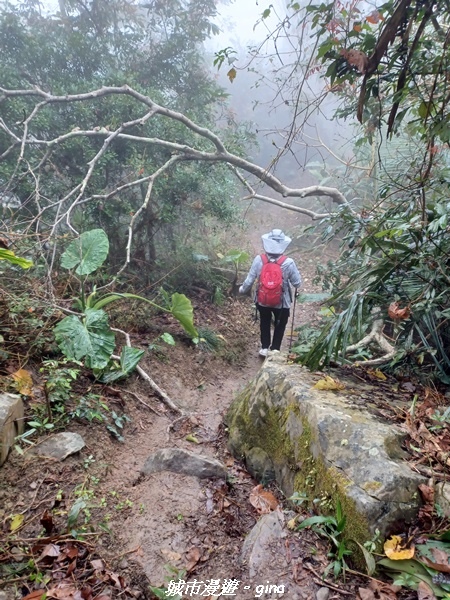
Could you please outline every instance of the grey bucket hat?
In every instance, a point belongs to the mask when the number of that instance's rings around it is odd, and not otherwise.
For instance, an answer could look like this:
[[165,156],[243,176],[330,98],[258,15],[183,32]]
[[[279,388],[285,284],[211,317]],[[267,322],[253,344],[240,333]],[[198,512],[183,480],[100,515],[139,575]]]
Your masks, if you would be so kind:
[[282,230],[278,229],[273,229],[272,231],[266,234],[262,235],[262,241],[263,247],[266,253],[270,254],[281,255],[286,249],[291,242],[291,238],[285,235]]

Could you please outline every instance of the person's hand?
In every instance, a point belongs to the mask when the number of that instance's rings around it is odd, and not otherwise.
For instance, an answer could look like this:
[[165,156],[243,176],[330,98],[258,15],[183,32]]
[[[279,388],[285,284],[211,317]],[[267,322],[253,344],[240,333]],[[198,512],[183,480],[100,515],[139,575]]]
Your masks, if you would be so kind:
[[244,294],[243,286],[241,285],[239,288],[239,292],[240,294]]
[[295,298],[298,299],[300,295],[300,291],[296,289],[295,294]]

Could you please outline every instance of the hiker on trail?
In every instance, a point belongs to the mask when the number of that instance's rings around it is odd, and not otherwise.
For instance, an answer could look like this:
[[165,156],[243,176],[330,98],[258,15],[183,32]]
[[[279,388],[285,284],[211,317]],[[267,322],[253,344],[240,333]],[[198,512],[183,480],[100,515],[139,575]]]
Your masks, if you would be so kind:
[[[251,288],[254,282],[258,279],[258,285],[255,295],[255,303],[260,316],[260,330],[261,348],[258,354],[263,357],[267,356],[269,349],[279,351],[290,313],[290,308],[293,298],[291,286],[295,288],[295,295],[302,281],[300,274],[294,260],[282,255],[292,240],[279,229],[274,229],[269,233],[262,235],[262,242],[265,253],[255,257],[245,280],[239,288],[240,294],[246,294]],[[272,338],[271,334],[272,315],[273,316],[275,324]]]

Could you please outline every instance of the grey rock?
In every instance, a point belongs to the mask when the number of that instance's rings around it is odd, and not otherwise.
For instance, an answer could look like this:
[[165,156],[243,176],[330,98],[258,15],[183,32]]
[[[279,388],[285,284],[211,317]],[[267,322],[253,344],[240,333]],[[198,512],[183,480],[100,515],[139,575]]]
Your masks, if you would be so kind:
[[140,472],[145,475],[166,470],[182,474],[194,476],[200,478],[226,478],[227,474],[227,469],[220,461],[213,459],[178,448],[168,448],[160,450],[148,457]]
[[0,591],[0,600],[8,600],[8,597],[6,592],[2,591]]
[[68,457],[68,456],[78,452],[86,445],[83,439],[79,434],[70,432],[62,432],[51,436],[31,449],[30,453],[47,457],[54,458],[61,461]]
[[245,460],[247,469],[253,477],[264,484],[269,482],[275,480],[275,473],[272,461],[267,453],[261,448],[257,447],[253,447],[246,453]]
[[440,482],[435,485],[435,504],[439,505],[445,517],[450,517],[450,484],[444,482]]
[[330,595],[330,589],[326,587],[322,587],[317,591],[316,596],[316,600],[328,600],[328,599]]
[[265,576],[273,562],[272,551],[276,546],[276,542],[283,537],[283,533],[284,517],[282,512],[278,511],[273,512],[263,515],[254,526],[245,540],[241,552],[241,561],[247,565],[249,573],[251,579],[258,575]]
[[4,393],[0,393],[0,466],[6,461],[9,451],[13,444],[15,437],[19,435],[23,432],[24,424],[24,411],[22,399],[19,395]]
[[306,368],[288,363],[282,352],[267,357],[255,378],[232,404],[225,420],[229,430],[229,449],[236,456],[258,463],[254,469],[254,473],[272,462],[276,480],[287,498],[295,491],[304,492],[306,488],[315,497],[322,495],[335,497],[337,491],[341,498],[346,498],[347,512],[351,506],[353,513],[347,515],[347,521],[358,526],[362,543],[378,529],[383,535],[396,520],[413,521],[420,505],[419,484],[426,482],[425,478],[413,471],[405,460],[401,445],[405,435],[397,426],[382,422],[365,408],[351,403],[346,389],[338,392],[318,390],[313,387],[317,379]]

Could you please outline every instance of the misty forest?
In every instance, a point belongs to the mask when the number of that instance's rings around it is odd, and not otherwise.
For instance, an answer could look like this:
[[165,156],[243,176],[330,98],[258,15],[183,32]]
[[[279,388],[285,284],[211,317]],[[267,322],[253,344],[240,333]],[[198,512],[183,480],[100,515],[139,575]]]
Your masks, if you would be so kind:
[[[223,416],[238,391],[263,367],[253,348],[259,337],[251,298],[237,294],[265,232],[279,226],[294,240],[289,252],[305,278],[281,356],[291,369],[318,375],[328,393],[342,392],[346,372],[377,387],[391,422],[402,428],[415,473],[444,485],[450,462],[450,273],[450,194],[450,6],[446,0],[331,1],[247,0],[0,0],[0,399],[0,488],[0,583],[7,585],[4,599],[186,598],[172,581],[218,578],[236,539],[246,537],[256,517],[273,513],[267,507],[277,490],[258,491],[243,467],[232,466],[235,479],[252,491],[249,508],[230,534],[230,511],[245,502],[229,481],[208,489],[206,507],[222,535],[211,546],[227,548],[222,554],[194,543],[187,555],[175,547],[152,563],[144,544],[133,544],[131,523],[150,515],[158,490],[144,502],[131,498],[132,460],[181,440],[188,450],[225,455],[227,443]],[[450,598],[448,515],[424,482],[413,533],[405,525],[354,541],[348,530],[347,504],[331,495],[319,501],[297,487],[289,508],[304,512],[304,524],[289,533],[318,546],[308,591],[288,598]],[[69,430],[87,443],[65,462],[47,462],[33,452],[42,440]],[[188,522],[188,508],[175,509],[174,523],[158,517],[153,526],[156,540]],[[419,535],[434,535],[439,540],[427,556],[410,554]],[[283,591],[275,589],[253,588],[251,597],[280,598]],[[220,420],[206,417],[221,388]],[[20,398],[19,417],[11,415],[8,398]],[[394,550],[382,544],[391,532],[399,535]],[[114,483],[107,462],[122,466]],[[220,588],[210,592],[189,594],[218,598]],[[408,401],[399,408],[393,390]],[[8,421],[19,421],[7,435]],[[166,580],[157,569],[170,569]]]

